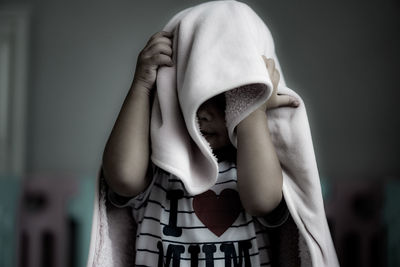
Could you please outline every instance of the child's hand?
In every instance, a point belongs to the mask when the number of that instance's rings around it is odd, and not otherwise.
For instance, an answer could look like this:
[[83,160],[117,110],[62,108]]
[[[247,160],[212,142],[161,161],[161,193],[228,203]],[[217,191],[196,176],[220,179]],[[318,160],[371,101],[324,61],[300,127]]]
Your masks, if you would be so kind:
[[287,95],[277,94],[277,89],[280,77],[280,75],[278,71],[275,67],[275,63],[273,59],[271,58],[267,59],[263,54],[262,57],[267,67],[273,86],[273,90],[272,94],[265,104],[264,104],[259,108],[265,111],[266,110],[272,109],[274,108],[287,106],[291,107],[295,107],[299,106],[299,102],[295,97]]
[[140,53],[138,57],[133,83],[137,85],[140,85],[148,90],[149,95],[156,81],[157,71],[158,67],[162,65],[170,66],[174,65],[171,57],[172,55],[172,42],[173,34],[169,32],[161,31],[154,34],[149,40],[144,48]]

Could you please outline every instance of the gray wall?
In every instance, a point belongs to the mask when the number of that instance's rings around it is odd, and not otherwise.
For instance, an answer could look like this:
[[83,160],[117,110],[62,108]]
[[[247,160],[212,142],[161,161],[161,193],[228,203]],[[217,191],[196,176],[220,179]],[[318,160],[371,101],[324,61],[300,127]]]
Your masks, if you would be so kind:
[[[288,86],[301,94],[306,104],[311,127],[316,155],[321,176],[329,178],[382,177],[389,175],[399,175],[400,168],[398,151],[400,147],[399,136],[400,117],[397,109],[399,98],[397,79],[397,66],[400,61],[399,48],[399,4],[395,1],[314,1],[246,1],[264,20],[270,28],[274,37],[277,52]],[[29,96],[27,166],[29,173],[48,172],[96,175],[104,146],[132,79],[137,55],[151,35],[162,28],[169,18],[180,10],[203,1],[153,1],[139,2],[131,0],[106,1],[50,0],[22,1],[10,1],[2,0],[3,4],[30,4],[32,11]]]

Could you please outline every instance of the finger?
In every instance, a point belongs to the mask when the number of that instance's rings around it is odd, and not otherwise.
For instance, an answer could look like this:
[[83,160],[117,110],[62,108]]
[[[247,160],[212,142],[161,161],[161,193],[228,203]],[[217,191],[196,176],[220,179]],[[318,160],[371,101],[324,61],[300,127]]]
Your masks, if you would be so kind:
[[273,69],[271,59],[269,59],[264,55],[262,55],[262,58],[266,66],[268,73],[271,79],[273,73]]
[[273,59],[268,59],[267,62],[267,67],[269,75],[270,78],[275,88],[278,83],[279,79],[279,76],[278,79],[277,81],[277,76],[275,72],[276,71],[275,67],[275,63],[274,63]]
[[172,58],[170,56],[162,54],[155,54],[157,55],[153,55],[150,59],[150,63],[153,65],[163,65],[172,66],[173,64]]
[[148,42],[146,43],[149,43],[153,41],[153,40],[163,36],[166,37],[171,38],[173,37],[173,33],[171,32],[164,31],[160,31],[154,34],[150,37]]
[[271,67],[271,63],[270,61],[266,56],[262,55],[262,57],[266,66],[268,72],[271,77],[272,71]]
[[262,55],[262,57],[268,69],[270,68],[274,69],[275,67],[275,62],[273,58],[268,58],[264,55]]
[[295,97],[287,95],[277,95],[277,97],[275,103],[275,107],[295,107],[299,106],[300,103]]
[[277,91],[277,87],[279,83],[280,78],[280,74],[278,70],[275,67],[275,63],[273,59],[271,58],[267,58],[266,56],[262,55],[262,57],[266,65],[269,75],[270,78],[273,85],[273,92],[275,92]]
[[271,71],[273,71],[275,68],[275,63],[273,59],[272,58],[268,58],[266,64],[267,64],[267,68]]
[[264,55],[262,55],[263,60],[266,65],[267,65],[267,57]]
[[148,42],[145,47],[145,49],[147,49],[154,45],[155,44],[160,43],[164,43],[170,46],[172,46],[172,41],[171,39],[164,36],[161,36],[161,37],[153,39],[153,40]]
[[155,44],[149,48],[148,49],[145,53],[145,55],[147,55],[151,56],[159,53],[167,55],[172,55],[172,50],[171,46],[168,45],[164,43],[158,43],[156,44]]
[[278,70],[276,69],[275,68],[272,75],[272,79],[275,84],[276,87],[279,83],[280,78],[280,74]]

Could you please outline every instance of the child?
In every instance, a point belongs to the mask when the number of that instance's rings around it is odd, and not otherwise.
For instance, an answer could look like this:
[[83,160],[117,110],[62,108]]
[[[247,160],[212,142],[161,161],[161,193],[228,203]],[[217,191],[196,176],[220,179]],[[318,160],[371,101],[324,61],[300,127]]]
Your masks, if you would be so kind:
[[253,10],[243,3],[229,0],[206,2],[179,12],[165,26],[162,31],[152,36],[139,56],[133,81],[106,146],[95,201],[88,266],[104,267],[115,266],[131,266],[122,251],[130,246],[128,217],[116,216],[117,212],[107,205],[106,196],[117,207],[130,207],[137,226],[134,259],[136,266],[312,266],[339,267],[325,214],[319,177],[305,105],[300,96],[286,85],[275,51],[273,38],[268,28]]
[[190,195],[180,180],[152,164],[149,158],[151,149],[149,140],[150,110],[158,68],[162,66],[173,66],[172,55],[172,33],[162,31],[153,35],[139,55],[132,85],[126,98],[108,141],[103,156],[103,173],[110,188],[109,197],[113,204],[120,207],[131,206],[135,220],[138,226],[136,242],[136,265],[146,266],[194,266],[270,266],[271,262],[268,237],[264,228],[283,224],[289,215],[282,194],[282,170],[269,134],[267,123],[266,110],[284,106],[296,107],[300,104],[295,98],[287,95],[278,95],[276,89],[280,78],[274,62],[262,55],[273,84],[274,90],[269,100],[240,122],[236,128],[237,138],[237,150],[232,145],[228,136],[225,119],[226,94],[220,94],[206,101],[198,108],[197,115],[200,130],[218,160],[219,176],[214,186],[201,195]]

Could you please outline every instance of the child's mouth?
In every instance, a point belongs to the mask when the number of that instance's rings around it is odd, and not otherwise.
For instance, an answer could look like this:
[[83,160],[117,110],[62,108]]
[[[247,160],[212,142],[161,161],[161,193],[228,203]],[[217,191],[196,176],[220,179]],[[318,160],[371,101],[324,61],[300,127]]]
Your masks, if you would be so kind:
[[204,137],[209,137],[215,135],[215,133],[202,131],[203,132],[201,132]]

